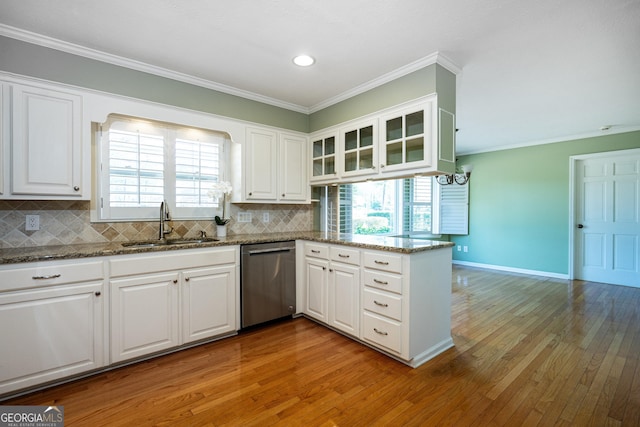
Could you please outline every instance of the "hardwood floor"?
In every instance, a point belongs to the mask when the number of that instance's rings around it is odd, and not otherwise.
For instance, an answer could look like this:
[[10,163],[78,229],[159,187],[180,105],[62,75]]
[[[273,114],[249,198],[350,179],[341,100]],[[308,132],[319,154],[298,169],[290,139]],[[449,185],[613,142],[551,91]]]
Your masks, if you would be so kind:
[[133,426],[160,425],[183,426],[225,425],[260,426],[270,425],[329,426],[430,426],[434,425],[477,426],[600,426],[640,426],[640,289],[584,282],[549,279],[458,267],[453,268],[453,335],[455,347],[415,370],[304,318],[257,329],[238,336],[118,369],[8,401],[1,404],[42,405],[64,405],[66,426]]

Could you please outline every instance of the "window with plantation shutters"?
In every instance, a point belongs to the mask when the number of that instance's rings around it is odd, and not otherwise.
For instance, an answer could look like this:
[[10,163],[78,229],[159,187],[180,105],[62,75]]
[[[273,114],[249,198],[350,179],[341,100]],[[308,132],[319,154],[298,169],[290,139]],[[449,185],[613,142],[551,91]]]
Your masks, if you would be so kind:
[[429,177],[415,177],[415,178],[403,180],[403,233],[408,234],[427,234],[431,233],[432,227],[432,179]]
[[468,185],[451,185],[441,186],[431,177],[415,177],[407,179],[341,185],[337,191],[339,208],[339,212],[327,211],[330,224],[339,224],[339,232],[358,234],[399,235],[416,237],[444,234],[468,234]]
[[213,183],[223,179],[224,135],[213,131],[185,128],[164,123],[143,121],[121,116],[110,116],[109,120],[101,126],[99,189],[99,219],[110,220],[123,220],[158,219],[160,202],[166,200],[175,219],[212,218],[218,203],[207,195]]
[[434,217],[434,233],[443,234],[460,235],[464,235],[468,234],[468,214],[469,184],[463,185],[451,184],[453,185],[443,185],[435,184],[434,190],[434,197],[437,199],[439,208]]

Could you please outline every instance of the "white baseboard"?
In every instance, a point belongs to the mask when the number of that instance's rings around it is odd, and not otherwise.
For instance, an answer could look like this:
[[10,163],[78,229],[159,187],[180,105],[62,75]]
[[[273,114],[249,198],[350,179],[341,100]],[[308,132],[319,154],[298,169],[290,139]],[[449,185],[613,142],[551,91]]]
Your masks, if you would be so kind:
[[516,268],[495,265],[478,263],[457,260],[453,260],[452,263],[458,265],[488,269],[508,272],[531,275],[568,280],[570,275],[564,274],[541,271]]

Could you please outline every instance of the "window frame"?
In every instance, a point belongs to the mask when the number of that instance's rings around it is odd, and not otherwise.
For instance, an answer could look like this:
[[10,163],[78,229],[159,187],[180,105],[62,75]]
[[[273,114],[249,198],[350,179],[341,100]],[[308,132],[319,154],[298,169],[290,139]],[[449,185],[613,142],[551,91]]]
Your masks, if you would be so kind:
[[[164,137],[163,146],[163,168],[164,174],[163,197],[170,209],[172,219],[181,220],[212,219],[223,206],[216,200],[211,200],[211,203],[194,207],[176,207],[176,140],[195,140],[187,136],[192,135],[203,142],[215,144],[219,146],[218,163],[218,177],[211,182],[227,180],[229,163],[228,152],[229,141],[227,132],[200,128],[191,126],[120,115],[116,114],[110,114],[104,123],[98,124],[97,135],[96,160],[97,164],[96,183],[96,210],[91,221],[98,222],[113,222],[154,221],[158,219],[160,202],[153,206],[121,207],[111,207],[107,201],[109,197],[109,151],[108,130],[115,122],[119,122],[118,129],[130,132],[134,129],[142,129],[146,132],[153,132]],[[201,198],[207,197],[205,188],[201,188]]]

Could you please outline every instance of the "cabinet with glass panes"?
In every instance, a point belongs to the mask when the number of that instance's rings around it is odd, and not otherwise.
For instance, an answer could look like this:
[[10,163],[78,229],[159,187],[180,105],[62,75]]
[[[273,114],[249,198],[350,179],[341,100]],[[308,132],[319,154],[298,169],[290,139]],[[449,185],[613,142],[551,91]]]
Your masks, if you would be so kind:
[[313,183],[335,180],[337,177],[336,154],[337,138],[337,132],[331,132],[311,137],[312,145],[312,161],[310,181]]
[[370,119],[365,121],[354,123],[341,129],[340,134],[341,140],[342,176],[346,177],[373,174],[377,172],[377,150],[378,130],[377,119]]
[[380,166],[382,173],[405,169],[428,168],[434,165],[433,161],[434,121],[433,115],[434,107],[429,100],[418,105],[388,113],[381,117]]

